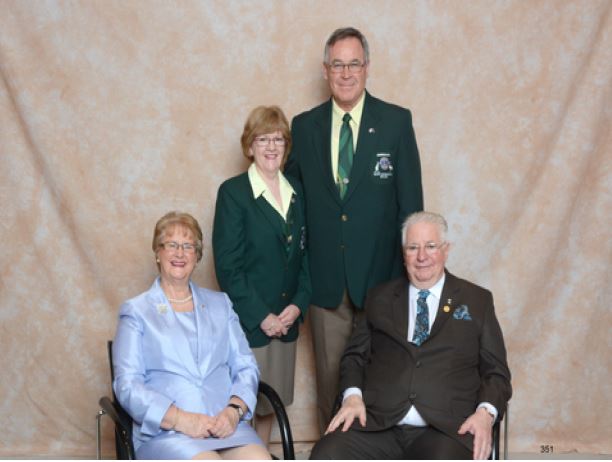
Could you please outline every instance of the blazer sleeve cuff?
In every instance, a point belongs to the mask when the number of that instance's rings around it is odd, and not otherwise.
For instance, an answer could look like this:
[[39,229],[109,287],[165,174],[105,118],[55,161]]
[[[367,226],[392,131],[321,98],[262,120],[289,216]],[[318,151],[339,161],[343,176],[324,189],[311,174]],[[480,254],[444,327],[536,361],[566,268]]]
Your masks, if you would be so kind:
[[173,401],[165,397],[160,397],[152,402],[144,416],[141,428],[141,433],[151,436],[155,436],[161,432],[161,423],[165,414],[173,403]]
[[236,384],[232,386],[230,396],[236,396],[240,398],[247,405],[248,409],[243,418],[243,420],[250,420],[253,418],[256,404],[257,402],[257,395],[253,393],[249,387],[242,385],[238,385]]

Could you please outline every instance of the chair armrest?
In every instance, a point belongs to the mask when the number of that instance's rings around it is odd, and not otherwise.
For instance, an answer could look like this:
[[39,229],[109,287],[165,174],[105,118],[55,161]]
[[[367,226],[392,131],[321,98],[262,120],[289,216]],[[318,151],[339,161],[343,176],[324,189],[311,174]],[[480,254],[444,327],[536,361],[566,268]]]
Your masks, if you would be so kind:
[[112,419],[115,425],[115,430],[117,457],[119,459],[127,459],[131,460],[135,459],[133,445],[131,440],[132,436],[132,423],[131,419],[119,405],[119,404],[105,396],[99,399],[99,404],[104,413]]
[[500,456],[499,449],[500,451],[500,424],[501,420],[497,419],[493,426],[492,431],[492,446],[491,453],[489,459],[492,460],[499,460]]
[[270,403],[275,413],[279,426],[283,449],[283,456],[285,460],[294,460],[295,456],[292,436],[289,421],[283,404],[278,394],[271,386],[264,382],[260,381],[258,391],[266,397]]
[[108,397],[104,397],[100,398],[99,403],[100,406],[104,411],[113,421],[120,429],[125,431],[131,434],[131,422],[127,418],[122,415],[123,413],[122,409],[119,408],[117,404]]

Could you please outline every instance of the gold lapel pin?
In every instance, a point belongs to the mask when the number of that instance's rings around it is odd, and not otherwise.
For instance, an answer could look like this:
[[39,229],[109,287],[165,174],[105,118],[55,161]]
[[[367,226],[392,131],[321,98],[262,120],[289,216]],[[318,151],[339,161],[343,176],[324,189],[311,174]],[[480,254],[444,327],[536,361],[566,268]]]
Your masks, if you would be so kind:
[[450,307],[447,305],[446,305],[443,307],[443,311],[446,313],[450,312]]

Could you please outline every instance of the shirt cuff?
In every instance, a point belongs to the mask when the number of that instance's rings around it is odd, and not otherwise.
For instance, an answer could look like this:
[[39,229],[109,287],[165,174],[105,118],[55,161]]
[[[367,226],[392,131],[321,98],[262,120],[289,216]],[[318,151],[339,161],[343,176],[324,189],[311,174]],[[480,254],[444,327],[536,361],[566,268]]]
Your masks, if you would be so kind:
[[344,391],[343,396],[343,401],[347,399],[348,397],[353,395],[357,395],[362,398],[362,394],[361,390],[357,387],[349,387]]
[[493,422],[497,422],[498,413],[497,409],[491,403],[487,402],[482,402],[478,405],[477,409],[480,408],[484,408],[486,409],[488,413],[493,415]]

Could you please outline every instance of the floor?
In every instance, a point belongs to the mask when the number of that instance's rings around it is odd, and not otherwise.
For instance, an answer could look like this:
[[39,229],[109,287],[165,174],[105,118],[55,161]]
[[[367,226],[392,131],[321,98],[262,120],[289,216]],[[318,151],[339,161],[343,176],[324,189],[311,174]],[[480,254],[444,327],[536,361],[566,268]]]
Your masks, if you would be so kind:
[[[542,454],[536,453],[516,453],[510,452],[508,456],[508,460],[608,460],[612,459],[612,454],[584,454],[575,452],[567,453]],[[294,447],[296,459],[301,460],[307,460],[313,443],[295,443]],[[282,448],[280,444],[272,444],[270,449],[271,449],[272,454],[282,460]]]

